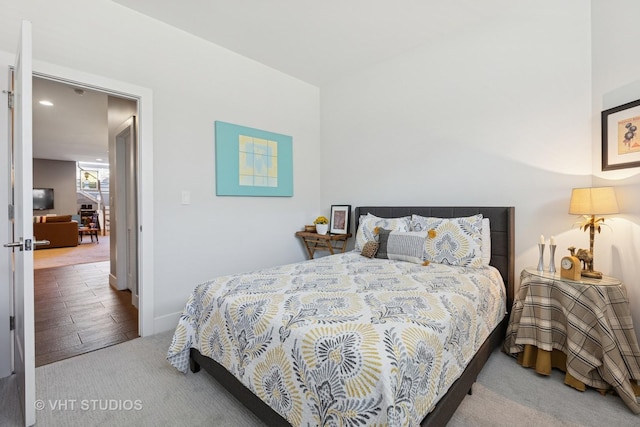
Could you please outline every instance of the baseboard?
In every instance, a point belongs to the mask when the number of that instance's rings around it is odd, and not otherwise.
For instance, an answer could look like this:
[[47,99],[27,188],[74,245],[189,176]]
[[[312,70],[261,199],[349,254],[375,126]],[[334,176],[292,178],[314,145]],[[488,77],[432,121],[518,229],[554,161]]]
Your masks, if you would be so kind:
[[175,330],[182,312],[178,312],[154,318],[154,333],[158,333]]
[[117,289],[117,277],[110,273],[109,276],[109,285],[114,288]]

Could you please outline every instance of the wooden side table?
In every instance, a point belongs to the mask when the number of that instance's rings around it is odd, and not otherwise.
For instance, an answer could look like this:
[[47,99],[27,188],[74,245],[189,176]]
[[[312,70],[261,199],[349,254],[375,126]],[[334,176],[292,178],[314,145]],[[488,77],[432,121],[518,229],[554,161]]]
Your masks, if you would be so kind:
[[92,242],[95,235],[96,241],[98,243],[99,243],[98,234],[99,229],[97,228],[88,227],[80,226],[82,227],[78,227],[79,238],[79,242],[82,243],[83,239],[83,235],[89,234]]
[[606,276],[599,280],[586,278],[576,281],[562,279],[559,273],[542,272],[532,268],[527,268],[521,272],[521,285],[514,300],[504,345],[505,353],[516,355],[523,366],[535,368],[538,373],[548,375],[554,366],[566,371],[565,383],[583,391],[585,385],[601,390],[613,388],[634,413],[640,413],[640,404],[637,400],[636,380],[640,379],[640,352],[629,309],[629,302],[624,284],[619,280]]
[[315,251],[328,251],[332,255],[336,253],[335,251],[345,252],[347,241],[351,236],[351,233],[343,234],[328,234],[322,235],[314,232],[299,231],[294,234],[301,238],[305,246],[309,259],[313,259]]

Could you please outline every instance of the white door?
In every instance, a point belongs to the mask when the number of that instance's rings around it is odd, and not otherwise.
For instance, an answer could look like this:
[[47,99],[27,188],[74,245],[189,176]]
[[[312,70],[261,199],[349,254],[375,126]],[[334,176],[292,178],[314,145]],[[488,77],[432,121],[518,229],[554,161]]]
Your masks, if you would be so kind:
[[25,425],[30,426],[35,424],[35,376],[34,309],[32,196],[32,55],[31,22],[23,21],[13,77],[13,103],[11,128],[12,132],[11,153],[9,166],[12,173],[10,196],[13,211],[12,220],[12,241],[4,245],[12,248],[12,261],[13,269],[9,278],[13,291],[13,313],[15,325],[14,336],[14,367]]
[[134,116],[125,121],[116,131],[116,174],[115,179],[117,200],[115,208],[116,226],[116,265],[118,289],[129,289],[132,294],[132,304],[137,308],[139,295],[138,282],[138,249],[137,232],[138,228],[137,189],[137,157],[136,121]]

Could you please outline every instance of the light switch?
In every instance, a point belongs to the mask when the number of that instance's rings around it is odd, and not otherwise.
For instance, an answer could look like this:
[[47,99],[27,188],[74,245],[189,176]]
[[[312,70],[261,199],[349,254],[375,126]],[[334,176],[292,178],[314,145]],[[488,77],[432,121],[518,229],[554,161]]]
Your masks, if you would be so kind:
[[184,205],[188,205],[191,203],[190,198],[190,191],[188,190],[182,190],[181,195],[181,204]]

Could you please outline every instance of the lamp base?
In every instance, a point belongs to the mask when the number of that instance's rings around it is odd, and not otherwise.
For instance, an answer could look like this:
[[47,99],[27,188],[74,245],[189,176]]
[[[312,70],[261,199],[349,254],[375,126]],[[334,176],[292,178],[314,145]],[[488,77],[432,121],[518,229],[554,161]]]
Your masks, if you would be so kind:
[[603,275],[601,272],[596,271],[582,270],[581,272],[581,276],[596,279],[602,279]]

